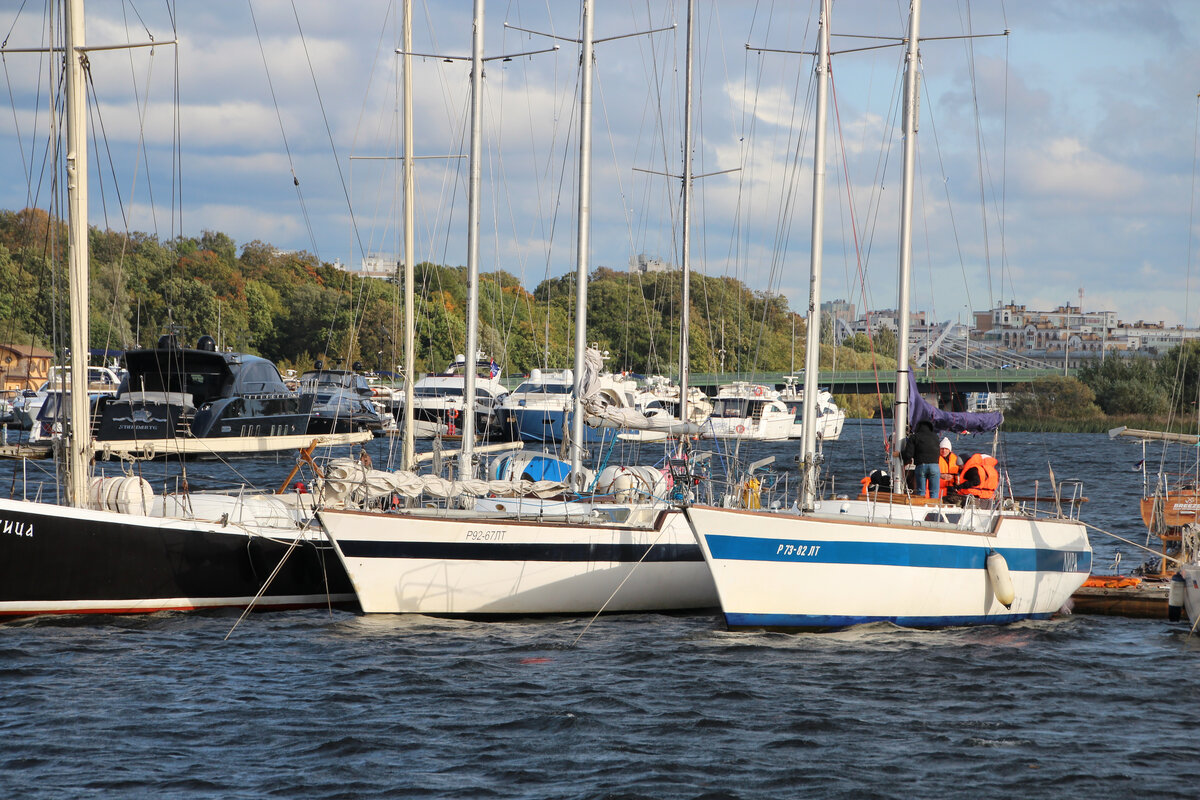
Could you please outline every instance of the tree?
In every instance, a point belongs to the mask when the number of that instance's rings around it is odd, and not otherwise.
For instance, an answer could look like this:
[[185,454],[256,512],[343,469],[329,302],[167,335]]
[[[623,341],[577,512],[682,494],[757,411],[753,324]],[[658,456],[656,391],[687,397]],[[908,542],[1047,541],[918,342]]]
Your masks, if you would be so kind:
[[1009,393],[1011,414],[1015,417],[1032,418],[1049,418],[1079,420],[1087,420],[1099,418],[1103,413],[1095,401],[1095,393],[1083,382],[1073,377],[1054,375],[1036,379],[1033,383],[1018,384]]
[[1195,412],[1200,388],[1200,341],[1192,340],[1170,349],[1158,364],[1160,379],[1169,392],[1175,410],[1181,413],[1189,414]]
[[1078,378],[1094,391],[1097,403],[1105,413],[1110,415],[1131,414],[1143,414],[1157,416],[1166,414],[1170,407],[1169,391],[1158,365],[1149,358],[1128,358],[1112,357],[1100,362],[1088,364],[1079,370]]

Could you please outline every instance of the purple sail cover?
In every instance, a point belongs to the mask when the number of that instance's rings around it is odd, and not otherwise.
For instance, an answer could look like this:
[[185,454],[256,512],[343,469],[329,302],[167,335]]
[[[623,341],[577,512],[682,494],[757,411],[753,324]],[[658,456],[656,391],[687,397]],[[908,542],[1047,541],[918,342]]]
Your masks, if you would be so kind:
[[940,410],[925,400],[918,392],[915,375],[910,371],[908,375],[909,391],[909,404],[908,423],[912,430],[920,420],[931,420],[936,432],[983,433],[995,430],[1003,423],[1003,414],[999,412],[952,412]]

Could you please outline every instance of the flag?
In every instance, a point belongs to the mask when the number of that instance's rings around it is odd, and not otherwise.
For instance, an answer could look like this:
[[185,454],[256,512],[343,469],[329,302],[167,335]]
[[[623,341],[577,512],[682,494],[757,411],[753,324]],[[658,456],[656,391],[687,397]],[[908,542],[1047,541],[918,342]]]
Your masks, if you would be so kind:
[[494,379],[500,374],[500,367],[493,359],[490,364],[490,377]]
[[1138,462],[1132,467],[1132,471],[1139,471],[1143,466],[1145,462],[1145,459],[1143,459]]

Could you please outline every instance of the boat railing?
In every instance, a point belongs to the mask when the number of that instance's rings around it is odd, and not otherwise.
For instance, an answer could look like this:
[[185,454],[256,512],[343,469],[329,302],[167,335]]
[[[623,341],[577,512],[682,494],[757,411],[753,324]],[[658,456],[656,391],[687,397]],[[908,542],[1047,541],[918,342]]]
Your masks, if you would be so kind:
[[1078,479],[1065,479],[1058,482],[1051,494],[1042,495],[1040,491],[1040,483],[1035,481],[1035,494],[1031,496],[1012,495],[1005,498],[1005,508],[1014,508],[1020,513],[1025,513],[1035,516],[1049,516],[1074,520],[1078,520],[1081,505],[1089,500],[1083,493],[1083,481]]

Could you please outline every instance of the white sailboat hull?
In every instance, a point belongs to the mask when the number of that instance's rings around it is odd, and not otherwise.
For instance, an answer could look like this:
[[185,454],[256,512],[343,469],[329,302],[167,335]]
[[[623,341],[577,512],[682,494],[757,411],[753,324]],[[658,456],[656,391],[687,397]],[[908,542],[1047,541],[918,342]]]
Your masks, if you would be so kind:
[[457,517],[326,510],[319,515],[345,566],[365,613],[418,613],[434,615],[511,615],[680,610],[717,607],[717,600],[712,578],[681,511],[661,510],[650,525],[638,526],[616,523],[518,520],[506,515]]
[[1187,563],[1180,566],[1179,571],[1184,579],[1184,607],[1188,618],[1194,625],[1200,617],[1200,564],[1194,563]]
[[[949,523],[925,522],[926,515],[937,513],[935,506],[892,507],[845,500],[833,508],[833,514],[805,516],[696,507],[686,510],[711,569],[726,621],[731,628],[829,629],[880,621],[915,627],[1000,624],[1031,618],[1047,618],[1061,609],[1090,573],[1091,551],[1083,524],[1070,520],[1040,520],[982,512],[966,512],[972,529],[962,530]],[[996,599],[985,563],[990,550],[1004,555],[1016,594],[1010,609]],[[945,508],[952,521],[962,510]],[[897,515],[888,520],[880,518],[889,512]]]

